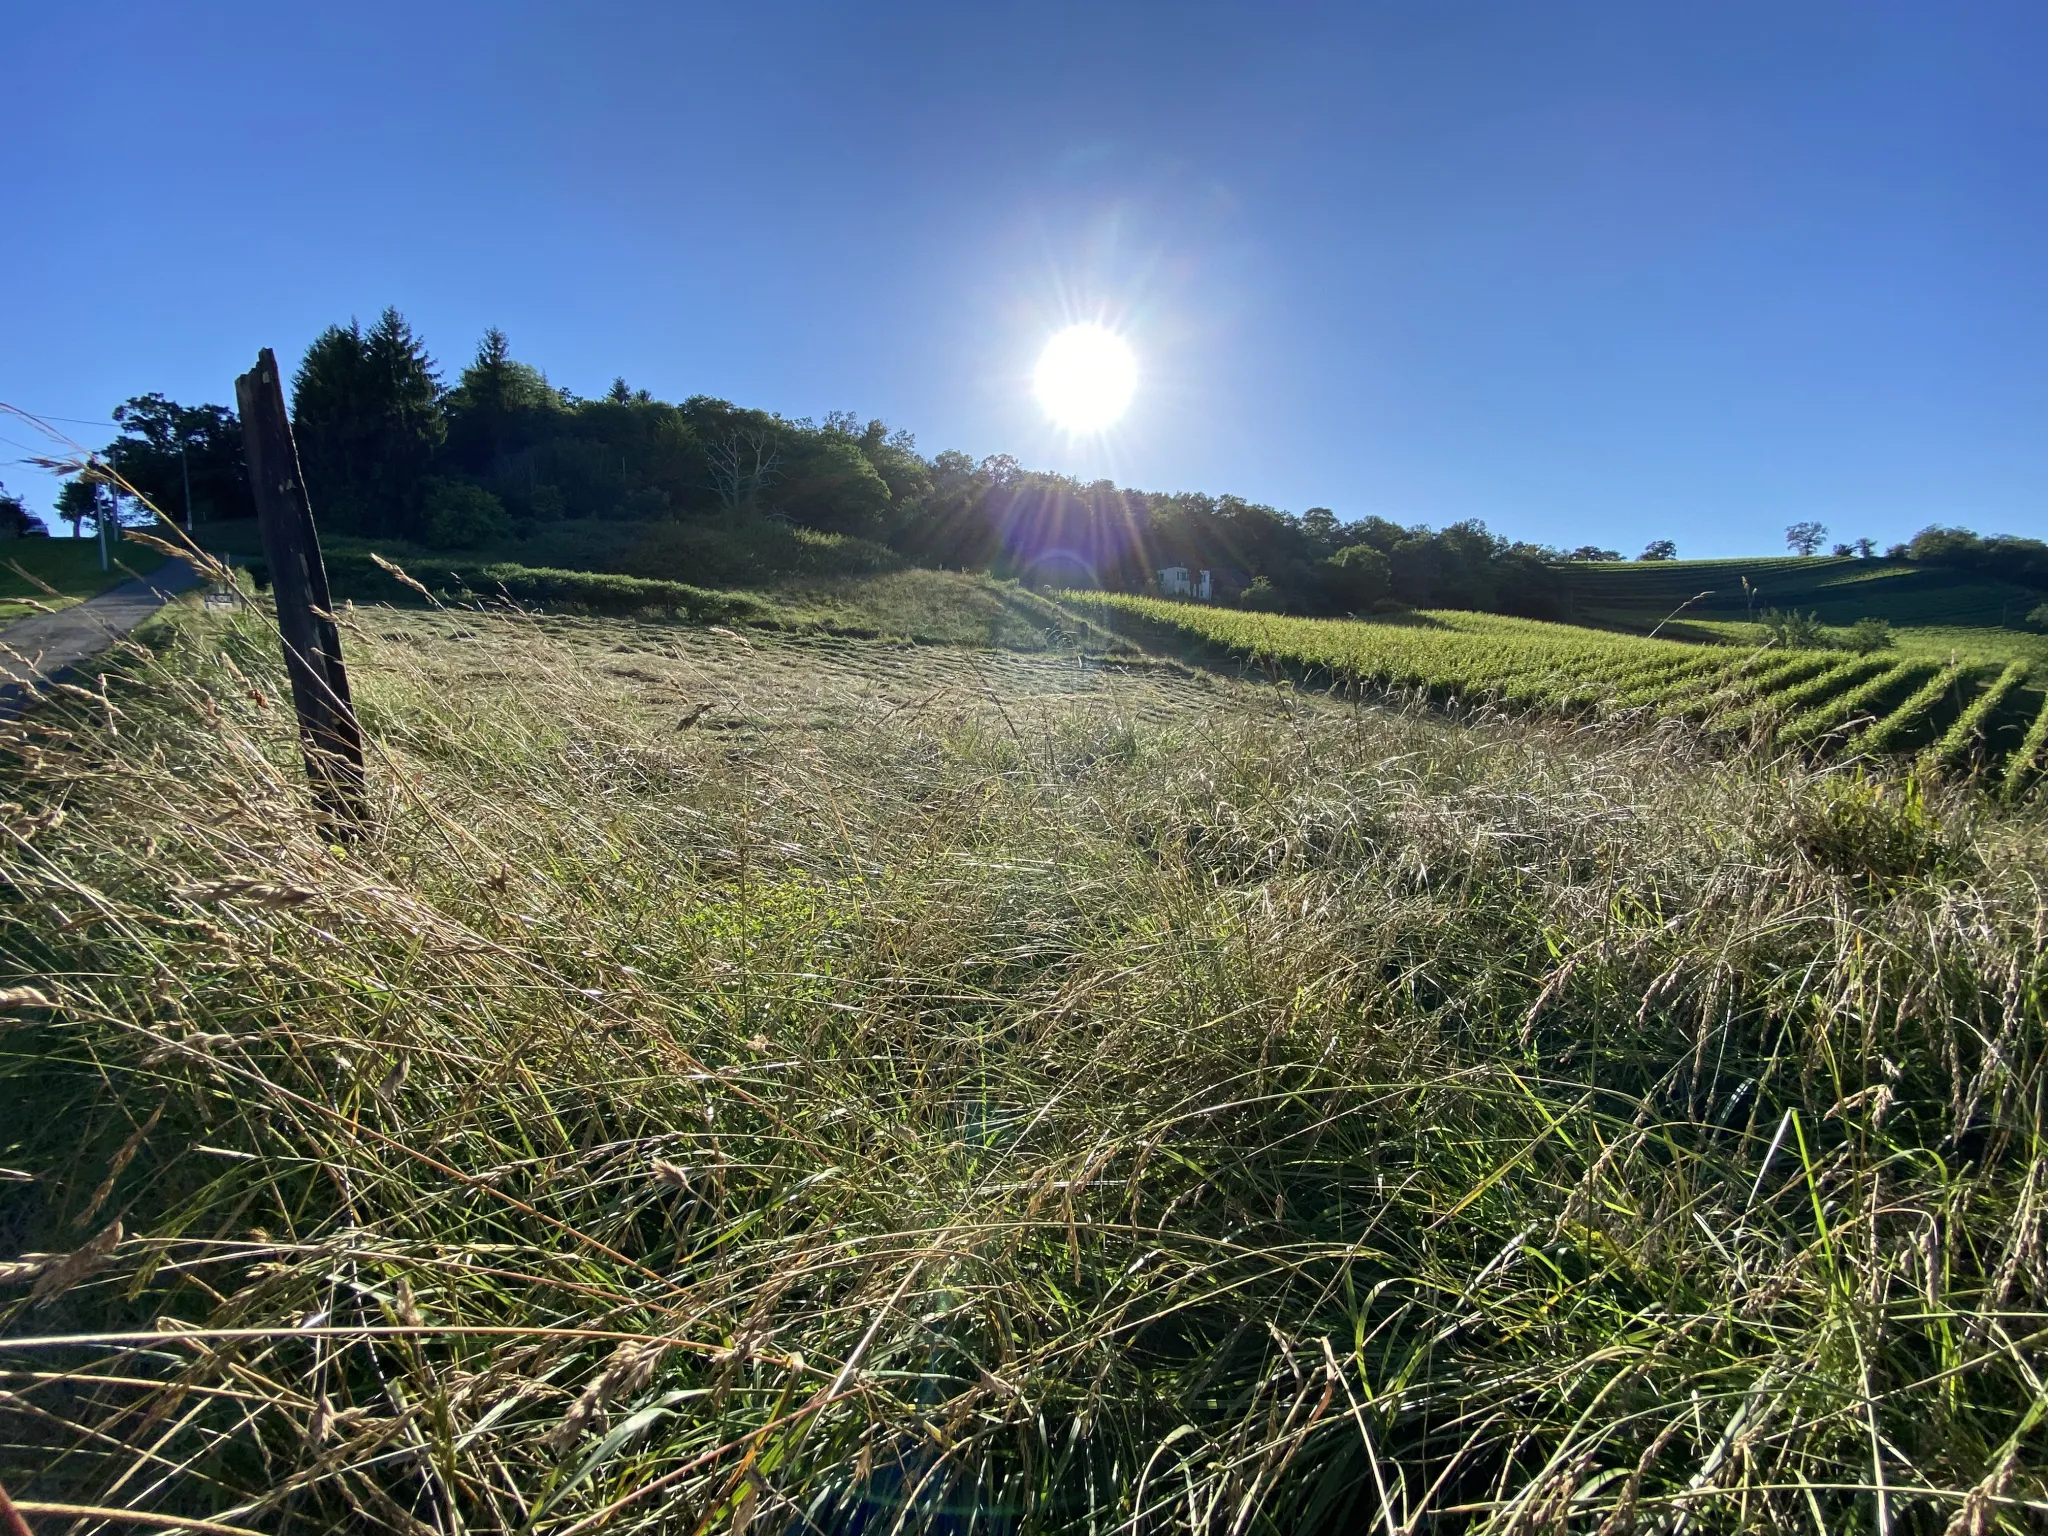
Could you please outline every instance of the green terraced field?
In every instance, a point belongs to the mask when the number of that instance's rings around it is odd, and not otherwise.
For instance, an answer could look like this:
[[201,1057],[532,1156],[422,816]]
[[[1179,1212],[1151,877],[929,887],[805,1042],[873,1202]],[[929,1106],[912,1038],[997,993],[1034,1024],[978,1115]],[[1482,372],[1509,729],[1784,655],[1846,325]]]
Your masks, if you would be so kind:
[[2012,584],[1984,581],[1962,571],[1896,560],[1843,557],[1781,557],[1699,561],[1574,563],[1560,568],[1566,583],[1566,617],[1574,622],[1646,633],[1685,605],[1679,621],[1745,620],[1770,608],[1814,613],[1827,625],[1846,625],[1866,617],[1882,618],[1899,627],[1939,626],[1977,630],[2015,629],[2044,595]]
[[1929,771],[1977,775],[1987,788],[2012,799],[2031,789],[2040,776],[2048,740],[2048,701],[2039,682],[2048,672],[2025,657],[1988,661],[1965,655],[1935,656],[1908,650],[1864,656],[1828,651],[1782,653],[1759,647],[1696,644],[1492,615],[1438,611],[1385,622],[1293,618],[1111,594],[1075,592],[1066,599],[1098,622],[1140,642],[1200,645],[1256,665],[1344,687],[1420,690],[1441,703],[1485,703],[1536,713],[1687,720],[1718,741],[1767,743],[1824,756],[1916,754]]

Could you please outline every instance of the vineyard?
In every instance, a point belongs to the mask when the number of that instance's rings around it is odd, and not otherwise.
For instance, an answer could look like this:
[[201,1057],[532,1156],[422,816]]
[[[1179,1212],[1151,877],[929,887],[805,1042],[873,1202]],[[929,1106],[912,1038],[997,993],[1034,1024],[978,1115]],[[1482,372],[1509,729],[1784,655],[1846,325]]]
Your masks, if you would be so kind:
[[2011,625],[2042,600],[2040,593],[1955,569],[1887,559],[1777,557],[1692,561],[1572,563],[1558,569],[1565,583],[1565,617],[1573,622],[1645,633],[1680,610],[1682,625],[1701,619],[1742,620],[1770,608],[1812,613],[1826,624],[1848,625],[1863,617],[1880,617],[1900,626],[1936,625],[1996,629]]
[[1688,721],[1715,740],[1801,749],[1818,756],[1916,755],[1927,768],[1950,774],[1974,773],[2004,798],[2016,799],[2037,781],[2048,742],[2048,701],[2023,660],[1999,666],[1952,659],[1690,644],[1490,615],[1436,612],[1382,623],[1294,618],[1088,592],[1069,599],[1095,619],[1136,640],[1188,644],[1335,686],[1421,691],[1440,703],[1486,703],[1523,712]]

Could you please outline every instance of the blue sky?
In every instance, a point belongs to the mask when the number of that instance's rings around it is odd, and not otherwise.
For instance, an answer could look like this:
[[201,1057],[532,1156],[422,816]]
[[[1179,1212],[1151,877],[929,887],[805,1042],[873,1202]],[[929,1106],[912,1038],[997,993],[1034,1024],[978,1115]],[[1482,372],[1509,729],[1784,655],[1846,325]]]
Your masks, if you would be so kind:
[[[800,416],[847,408],[912,429],[924,451],[1010,452],[1034,467],[1436,524],[1473,516],[1514,537],[1625,549],[1670,536],[1688,556],[1775,551],[1795,518],[1890,542],[1933,520],[2040,536],[2048,527],[2048,16],[2031,4],[1459,3],[1348,5],[809,5],[67,4],[0,9],[0,66],[14,123],[0,208],[0,401],[93,422],[133,392],[230,402],[233,378],[266,343],[291,360],[323,325],[397,304],[453,374],[492,323],[558,384],[595,394],[617,373],[670,399],[706,392]],[[1046,426],[1028,385],[1036,349],[1067,318],[1107,318],[1131,339],[1142,373],[1131,415],[1102,441],[1070,442]],[[54,483],[13,464],[0,477],[45,507]],[[0,459],[33,446],[20,424],[0,424]]]

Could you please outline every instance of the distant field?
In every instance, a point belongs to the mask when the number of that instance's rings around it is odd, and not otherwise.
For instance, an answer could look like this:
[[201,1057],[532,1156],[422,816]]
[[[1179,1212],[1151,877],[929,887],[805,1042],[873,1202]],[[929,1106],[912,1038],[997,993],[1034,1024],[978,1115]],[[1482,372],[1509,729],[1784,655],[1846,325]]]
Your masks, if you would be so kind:
[[[1946,659],[1952,655],[1965,661],[2002,665],[2014,661],[2027,661],[2040,676],[2048,677],[2048,634],[2010,629],[1929,624],[1894,628],[1895,649],[1901,656],[1926,656]],[[1690,637],[1757,646],[1769,638],[1765,626],[1741,620],[1708,619],[1683,627]]]
[[2048,738],[2048,705],[2039,682],[2045,670],[2029,656],[1990,661],[1907,649],[1871,655],[1683,643],[1489,615],[1443,612],[1384,622],[1299,619],[1105,594],[1075,594],[1072,605],[1136,639],[1198,644],[1257,665],[1282,668],[1344,686],[1421,690],[1436,700],[1494,704],[1526,712],[1686,720],[1715,738],[1835,756],[1917,754],[1928,766],[1952,773],[1972,772],[2013,798],[2034,783]]
[[1866,617],[1882,618],[1899,627],[1932,625],[1976,629],[2016,628],[2045,595],[2011,584],[1979,581],[1960,571],[1883,559],[1784,557],[1707,561],[1576,563],[1563,568],[1567,585],[1567,617],[1574,622],[1645,631],[1683,609],[1679,620],[1745,619],[1771,608],[1814,613],[1826,624],[1846,625]]

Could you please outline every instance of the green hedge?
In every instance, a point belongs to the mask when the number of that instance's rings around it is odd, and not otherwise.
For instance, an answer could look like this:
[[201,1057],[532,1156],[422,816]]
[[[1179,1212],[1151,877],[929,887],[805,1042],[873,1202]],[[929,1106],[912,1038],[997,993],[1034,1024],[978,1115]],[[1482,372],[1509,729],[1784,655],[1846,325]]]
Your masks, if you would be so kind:
[[[702,588],[674,581],[503,563],[449,565],[438,561],[407,572],[443,600],[508,598],[517,604],[612,614],[657,612],[698,622],[767,622],[776,617],[774,607],[750,595]],[[338,554],[328,561],[330,587],[336,597],[367,601],[407,602],[418,595],[364,555]]]

